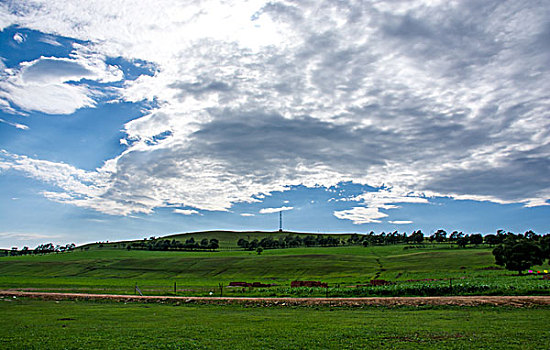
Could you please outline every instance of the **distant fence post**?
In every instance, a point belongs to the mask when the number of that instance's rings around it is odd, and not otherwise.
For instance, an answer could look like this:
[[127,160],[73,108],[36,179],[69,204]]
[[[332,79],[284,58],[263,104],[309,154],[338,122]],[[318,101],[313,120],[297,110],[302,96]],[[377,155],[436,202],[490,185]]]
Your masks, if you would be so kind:
[[175,280],[174,285],[174,295],[177,295],[177,285]]
[[143,295],[136,282],[135,287],[135,292],[139,293],[141,297],[142,295],[143,297]]
[[220,293],[220,297],[223,297],[223,283],[219,283]]

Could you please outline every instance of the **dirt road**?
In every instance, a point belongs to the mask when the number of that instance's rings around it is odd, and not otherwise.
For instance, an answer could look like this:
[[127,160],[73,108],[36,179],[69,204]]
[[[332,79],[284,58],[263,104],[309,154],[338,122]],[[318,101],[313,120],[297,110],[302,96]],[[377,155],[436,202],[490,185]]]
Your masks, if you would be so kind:
[[48,300],[117,300],[123,302],[153,302],[215,304],[234,304],[276,306],[320,305],[341,306],[367,306],[371,305],[384,306],[409,306],[442,305],[471,306],[486,305],[523,307],[542,306],[550,306],[550,296],[459,296],[437,297],[377,297],[355,298],[259,298],[237,297],[186,297],[164,296],[146,296],[99,294],[63,293],[29,292],[4,290],[0,292],[0,297],[16,297],[38,298]]

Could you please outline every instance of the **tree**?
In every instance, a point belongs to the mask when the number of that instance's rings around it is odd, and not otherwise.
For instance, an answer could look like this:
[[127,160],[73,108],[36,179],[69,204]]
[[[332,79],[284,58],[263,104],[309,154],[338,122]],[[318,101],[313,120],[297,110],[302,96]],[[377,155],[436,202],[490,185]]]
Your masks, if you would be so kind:
[[409,241],[418,244],[422,243],[424,239],[424,237],[423,233],[419,230],[418,231],[414,231],[409,238]]
[[258,247],[256,250],[257,254],[260,255],[261,255],[262,251],[263,253],[263,248],[262,247]]
[[493,234],[489,234],[484,237],[484,241],[485,243],[490,245],[490,247],[502,242],[499,242],[499,238],[495,235]]
[[439,229],[431,236],[430,237],[430,241],[432,241],[434,240],[439,243],[444,242],[446,239],[447,232],[445,230],[441,229]]
[[242,248],[248,248],[249,244],[250,243],[246,240],[242,238],[240,238],[237,243],[238,246]]
[[493,249],[493,254],[495,257],[495,261],[497,265],[504,266],[507,270],[516,271],[521,275],[523,271],[535,265],[541,265],[544,261],[544,253],[540,246],[536,243],[522,240],[523,241],[512,241],[500,245]]
[[210,240],[207,248],[214,250],[219,248],[219,240],[214,238],[210,239]]
[[456,241],[457,245],[462,248],[465,248],[468,243],[469,240],[468,237],[458,237]]
[[482,235],[478,233],[479,234],[474,234],[470,235],[469,241],[471,244],[478,245],[483,243],[483,237]]

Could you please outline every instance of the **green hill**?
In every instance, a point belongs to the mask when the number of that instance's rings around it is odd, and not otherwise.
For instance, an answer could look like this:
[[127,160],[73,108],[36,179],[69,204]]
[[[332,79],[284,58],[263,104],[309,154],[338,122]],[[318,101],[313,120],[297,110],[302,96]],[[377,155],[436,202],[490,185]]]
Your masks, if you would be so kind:
[[[549,294],[549,284],[536,275],[518,276],[496,267],[489,247],[459,249],[446,244],[411,246],[406,245],[317,247],[307,248],[267,249],[260,256],[254,251],[237,250],[201,251],[154,251],[121,249],[121,241],[102,245],[96,244],[86,246],[71,252],[9,257],[0,257],[0,288],[48,290],[84,291],[100,293],[133,293],[136,283],[146,294],[171,294],[176,283],[179,295],[207,295],[211,292],[217,292],[219,283],[226,286],[231,282],[239,281],[278,285],[270,288],[256,289],[225,289],[229,295],[322,295],[325,291],[312,288],[293,289],[288,286],[292,280],[316,280],[329,283],[331,294],[344,296],[387,295],[509,294]],[[218,238],[225,245],[230,246],[240,238],[288,235],[285,233],[210,231],[165,237],[171,239],[194,237]],[[370,280],[384,280],[386,285],[372,286]]]
[[[290,282],[296,280],[313,280],[328,283],[333,295],[350,296],[383,295],[512,294],[550,294],[550,285],[538,275],[516,276],[495,266],[491,248],[482,245],[463,248],[444,243],[411,245],[405,244],[371,245],[364,247],[360,244],[352,245],[348,240],[353,234],[324,235],[307,233],[247,231],[243,232],[225,231],[207,231],[171,235],[163,237],[121,242],[107,242],[88,244],[69,252],[38,255],[0,257],[0,288],[79,291],[117,293],[133,293],[136,284],[147,294],[171,294],[175,284],[179,295],[207,295],[216,291],[220,284],[226,286],[231,282],[258,282],[275,286],[270,288],[250,289],[225,289],[231,295],[320,295],[325,292],[317,288],[290,288]],[[240,238],[249,241],[267,239],[280,240],[299,237],[304,241],[329,237],[338,239],[338,246],[325,247],[321,246],[278,249],[265,249],[260,255],[254,250],[244,250],[236,245]],[[192,238],[199,243],[203,238],[219,240],[220,248],[215,250],[169,250],[165,251],[149,250],[149,245],[168,240],[184,242]],[[132,244],[143,244],[141,249],[134,249]],[[543,267],[536,268],[544,272]]]
[[[205,238],[210,239],[214,238],[218,240],[220,245],[220,250],[229,250],[239,248],[237,243],[241,238],[250,241],[255,239],[260,240],[267,237],[277,240],[283,238],[289,235],[298,236],[304,238],[308,236],[328,236],[337,237],[344,241],[351,237],[352,233],[323,234],[317,233],[309,233],[285,231],[235,231],[213,230],[211,231],[205,231],[173,234],[159,237],[154,237],[154,240],[174,240],[183,242],[191,238],[196,241],[200,241]],[[90,249],[97,249],[100,245],[104,248],[113,248],[118,249],[132,243],[137,243],[145,241],[151,241],[151,237],[143,237],[145,239],[114,242],[91,243],[81,246]]]

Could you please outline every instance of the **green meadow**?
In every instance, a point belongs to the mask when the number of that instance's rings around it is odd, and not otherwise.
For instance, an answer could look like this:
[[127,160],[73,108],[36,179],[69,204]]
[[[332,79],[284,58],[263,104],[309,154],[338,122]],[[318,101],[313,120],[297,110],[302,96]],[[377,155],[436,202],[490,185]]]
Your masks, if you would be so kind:
[[[0,289],[128,294],[135,294],[136,284],[144,295],[213,296],[277,296],[324,297],[461,295],[550,295],[550,282],[535,274],[521,275],[496,267],[490,247],[482,246],[463,249],[447,244],[318,247],[306,248],[266,249],[261,254],[236,248],[238,238],[262,239],[262,233],[222,233],[195,234],[195,240],[217,238],[221,242],[219,251],[153,251],[124,249],[121,242],[89,244],[70,252],[20,256],[0,257]],[[0,345],[10,349],[210,349],[214,348],[243,349],[255,348],[292,349],[320,348],[327,349],[469,349],[476,348],[499,349],[546,349],[550,336],[546,326],[550,320],[548,307],[522,308],[498,307],[372,307],[288,306],[202,305],[173,302],[150,303],[103,301],[48,301],[23,298],[0,297]],[[313,280],[327,282],[330,288],[289,287],[292,280]],[[258,282],[274,286],[259,288],[227,287],[231,281]],[[371,285],[370,280],[385,280],[387,285]],[[542,271],[547,265],[534,268]]]
[[547,308],[469,307],[403,307],[395,308],[373,307],[357,308],[303,307],[270,307],[230,305],[201,305],[157,304],[69,301],[42,301],[26,299],[0,298],[0,344],[10,349],[248,349],[306,349],[310,348],[339,349],[546,349],[550,338],[547,325],[550,321],[550,313]]
[[[222,293],[227,296],[362,296],[476,295],[482,294],[505,295],[550,295],[550,282],[535,274],[520,276],[516,273],[500,269],[495,265],[490,246],[464,248],[443,244],[408,245],[316,247],[306,248],[266,249],[261,253],[237,249],[236,242],[239,238],[260,238],[277,233],[248,232],[244,233],[226,232],[193,233],[196,240],[204,238],[216,238],[220,240],[220,249],[216,251],[153,251],[124,249],[121,242],[88,245],[71,252],[8,257],[0,257],[0,288],[26,289],[49,291],[57,290],[79,292],[134,294],[136,284],[145,295],[206,295]],[[289,288],[292,280],[311,280],[327,282],[330,288]],[[229,282],[258,282],[274,285],[268,288],[227,288]],[[387,285],[370,286],[372,279],[387,281]],[[186,239],[192,235],[166,237],[170,239]],[[538,266],[535,270],[548,269],[548,266]]]

